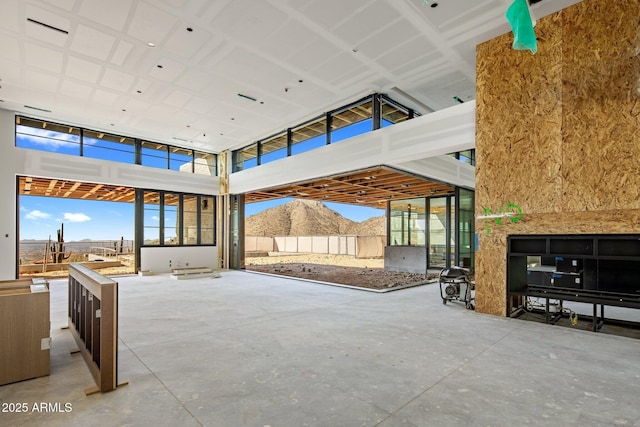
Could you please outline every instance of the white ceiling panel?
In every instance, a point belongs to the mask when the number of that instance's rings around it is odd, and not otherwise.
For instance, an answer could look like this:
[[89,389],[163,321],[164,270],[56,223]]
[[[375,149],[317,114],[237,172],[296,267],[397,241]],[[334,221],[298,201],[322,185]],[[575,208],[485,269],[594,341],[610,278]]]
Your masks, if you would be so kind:
[[25,64],[29,66],[46,70],[52,73],[61,73],[63,64],[64,57],[62,53],[58,51],[45,47],[39,45],[26,42],[24,46],[25,50]]
[[298,66],[302,70],[309,71],[314,68],[325,62],[332,57],[342,52],[332,43],[323,38],[318,37],[305,47],[290,57],[290,61]]
[[102,70],[102,66],[94,62],[82,59],[75,56],[68,55],[67,58],[65,70],[65,75],[89,83],[97,83],[100,77]]
[[187,69],[183,63],[164,57],[159,59],[155,65],[152,65],[152,67],[147,74],[150,77],[161,81],[168,82],[173,82]]
[[260,46],[276,58],[287,58],[296,52],[307,49],[308,45],[317,38],[317,34],[303,24],[291,19],[286,25],[281,26],[277,31],[270,36],[265,38],[260,42]]
[[82,0],[77,14],[82,17],[88,19],[101,25],[104,25],[116,31],[123,31],[131,12],[133,0],[111,0],[107,1],[101,0]]
[[94,89],[93,87],[88,85],[77,82],[72,81],[66,78],[62,83],[60,88],[59,93],[68,97],[78,99],[89,99]]
[[163,99],[163,103],[174,107],[181,108],[191,99],[192,95],[182,91],[176,90],[173,91],[167,96]]
[[10,31],[14,33],[19,33],[24,22],[25,18],[21,12],[23,4],[16,1],[0,1],[0,24],[2,29],[6,31]]
[[[176,31],[169,33],[169,37],[163,45],[163,50],[179,58],[191,58],[197,56],[199,52],[203,50],[207,44],[211,42],[212,34],[205,30],[197,27],[184,25],[183,27],[178,26]],[[191,27],[192,31],[186,30]]]
[[[401,50],[406,55],[413,55],[423,53],[428,46],[426,43],[420,50],[411,52],[404,49],[398,49],[398,45],[402,45],[407,41],[414,39],[420,34],[408,21],[401,19],[391,24],[362,42],[358,46],[358,52],[366,55],[372,58],[376,59],[391,51]],[[431,49],[436,49],[432,45]]]
[[[379,90],[399,97],[423,114],[455,104],[454,95],[465,101],[475,96],[475,45],[509,31],[504,14],[512,0],[440,0],[436,9],[419,0],[0,0],[0,108],[12,109],[22,114],[45,115],[55,121],[106,127],[109,131],[180,145],[174,136],[212,151],[238,148]],[[531,8],[538,19],[580,0],[544,0]],[[28,16],[68,32],[68,35],[27,21]],[[24,105],[53,110],[48,113],[25,109]],[[239,92],[258,100],[254,103],[238,96]]]
[[106,60],[110,54],[116,41],[115,37],[85,25],[78,25],[75,30],[69,49],[73,51],[87,56],[93,58],[101,60]]
[[20,46],[20,42],[14,38],[7,36],[3,34],[0,34],[0,50],[2,53],[2,59],[18,63],[21,59],[22,56]]
[[402,77],[402,69],[414,69],[419,63],[426,62],[430,62],[442,57],[441,53],[436,50],[426,38],[421,36],[398,43],[397,47],[389,51],[385,54],[377,58],[377,62],[382,66],[388,70],[393,70],[398,72]]
[[179,20],[170,14],[145,2],[140,1],[136,1],[136,6],[128,30],[128,34],[144,43],[154,42],[158,47],[160,44],[174,28]]
[[[24,72],[21,64],[17,62],[12,62],[4,61],[0,57],[0,79],[5,83],[2,88],[6,90],[6,83],[9,82],[18,85],[23,85],[23,78]],[[5,96],[3,91],[0,91],[0,98]]]
[[[234,0],[213,20],[212,25],[217,31],[222,31],[230,39],[252,43],[257,40],[267,38],[276,31],[287,19],[287,15],[265,1],[245,0]],[[258,39],[254,36],[259,35]]]
[[134,75],[120,71],[116,69],[111,68],[107,68],[105,71],[100,83],[102,87],[111,89],[125,93],[130,93],[133,89],[133,84],[136,79]]
[[398,12],[390,5],[388,1],[380,0],[367,2],[368,5],[333,30],[334,34],[352,47],[358,47],[358,43],[363,39],[385,27],[390,23],[400,18]]
[[120,94],[102,89],[97,89],[94,93],[92,99],[96,103],[104,105],[114,106],[120,98]]
[[126,41],[119,40],[116,47],[114,52],[110,60],[111,64],[115,65],[120,66],[125,62],[127,58],[134,49],[134,45]]
[[65,10],[68,11],[72,11],[75,5],[76,1],[84,1],[82,0],[42,0],[43,2]]
[[53,93],[57,92],[57,88],[60,79],[54,74],[47,73],[36,71],[31,70],[27,70],[25,74],[25,83],[31,87],[37,89]]
[[307,2],[310,4],[304,4],[304,2],[292,1],[292,7],[304,13],[304,15],[317,24],[327,29],[333,29],[358,11],[368,6],[371,2],[367,0],[315,0]]

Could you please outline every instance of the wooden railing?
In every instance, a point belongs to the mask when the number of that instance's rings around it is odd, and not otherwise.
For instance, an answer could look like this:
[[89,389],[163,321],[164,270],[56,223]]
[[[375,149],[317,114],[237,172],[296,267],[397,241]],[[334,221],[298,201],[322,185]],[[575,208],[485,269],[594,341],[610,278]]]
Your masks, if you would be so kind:
[[86,394],[111,391],[118,387],[117,371],[118,283],[80,264],[70,264],[69,269],[69,328],[95,380],[97,386],[85,390]]

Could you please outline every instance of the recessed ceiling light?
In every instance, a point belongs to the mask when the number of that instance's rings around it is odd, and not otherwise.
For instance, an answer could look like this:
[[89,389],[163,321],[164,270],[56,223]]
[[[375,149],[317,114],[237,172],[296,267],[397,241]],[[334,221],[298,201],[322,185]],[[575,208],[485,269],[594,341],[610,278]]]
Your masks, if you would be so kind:
[[299,83],[303,83],[303,80],[301,79],[298,80]]
[[430,7],[433,8],[437,7],[439,5],[437,4],[439,3],[435,2],[431,4]]

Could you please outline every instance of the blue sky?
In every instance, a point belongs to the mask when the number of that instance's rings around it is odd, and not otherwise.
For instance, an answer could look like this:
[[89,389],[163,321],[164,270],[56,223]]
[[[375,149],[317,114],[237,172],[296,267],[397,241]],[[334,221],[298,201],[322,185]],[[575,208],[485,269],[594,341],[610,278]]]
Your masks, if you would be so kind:
[[134,236],[134,203],[128,203],[95,201],[49,197],[27,196],[22,195],[20,199],[20,240],[30,239],[45,240],[50,236],[55,240],[57,231],[64,222],[64,241],[75,241],[84,239],[101,240],[119,240],[122,236],[127,240],[132,240]]
[[[85,239],[98,240],[119,240],[122,236],[126,240],[134,240],[134,203],[109,202],[21,195],[20,200],[20,240],[32,239],[37,240],[45,240],[50,236],[55,240],[57,231],[64,222],[64,237],[67,242]],[[357,222],[361,222],[371,217],[384,215],[384,210],[352,205],[324,202],[327,207],[338,212],[343,216]],[[249,216],[269,208],[295,200],[288,198],[247,204],[245,208],[245,215]],[[175,218],[165,218],[168,224],[175,222]]]

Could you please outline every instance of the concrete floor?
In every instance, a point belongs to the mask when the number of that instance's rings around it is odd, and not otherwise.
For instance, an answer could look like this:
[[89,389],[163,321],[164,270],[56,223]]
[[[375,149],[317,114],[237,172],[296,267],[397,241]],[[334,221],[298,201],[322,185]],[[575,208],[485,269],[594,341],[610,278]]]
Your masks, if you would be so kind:
[[[171,280],[168,276],[120,277],[119,378],[130,384],[110,393],[85,396],[82,390],[95,384],[81,356],[68,354],[75,345],[70,333],[59,328],[66,325],[66,281],[51,281],[52,344],[50,376],[0,387],[0,425],[7,426],[258,426],[395,426],[614,425],[640,426],[640,340],[475,313],[456,303],[442,305],[437,284],[378,294],[232,270],[218,279]],[[41,413],[31,411],[34,402],[70,404],[71,412]],[[28,403],[28,413],[6,413],[7,403]]]

